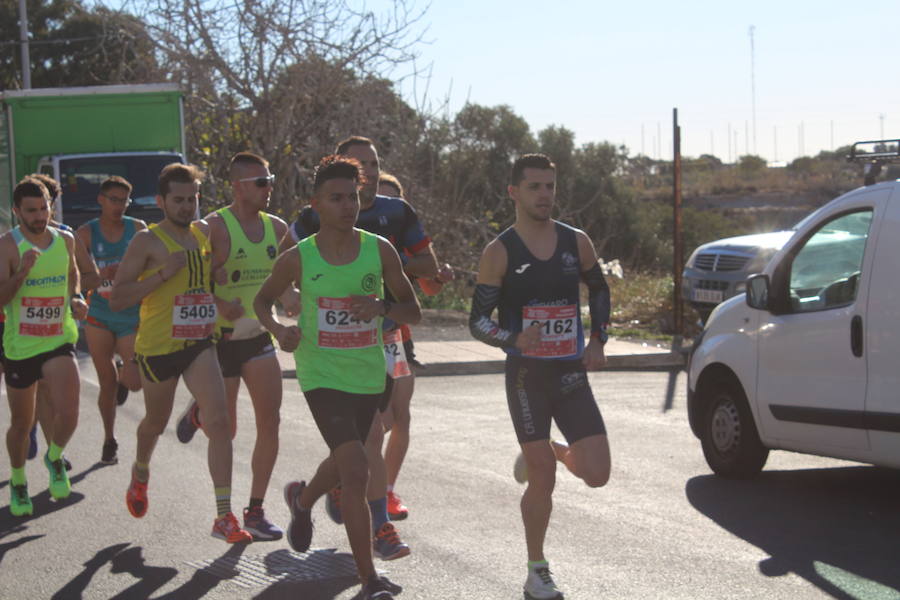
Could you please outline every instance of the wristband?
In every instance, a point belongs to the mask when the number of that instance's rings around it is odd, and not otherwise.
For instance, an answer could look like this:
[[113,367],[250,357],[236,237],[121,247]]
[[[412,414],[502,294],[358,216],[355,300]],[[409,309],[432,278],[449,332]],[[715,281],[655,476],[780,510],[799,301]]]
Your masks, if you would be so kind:
[[385,318],[390,309],[393,303],[389,300],[387,298],[383,298],[382,301],[383,306],[383,310],[381,316]]
[[71,298],[72,300],[77,299],[84,301],[84,295],[79,292],[80,293],[75,293],[71,295]]

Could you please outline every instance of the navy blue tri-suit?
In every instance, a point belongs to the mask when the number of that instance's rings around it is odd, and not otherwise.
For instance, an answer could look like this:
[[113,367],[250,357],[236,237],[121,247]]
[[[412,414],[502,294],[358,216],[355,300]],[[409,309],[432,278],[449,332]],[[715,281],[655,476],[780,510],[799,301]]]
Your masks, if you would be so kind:
[[524,356],[516,347],[504,346],[507,357],[505,368],[507,397],[510,414],[520,443],[549,439],[552,417],[569,444],[589,436],[606,433],[605,426],[589,385],[582,359],[585,345],[579,289],[581,267],[575,229],[562,223],[554,221],[557,233],[557,248],[549,260],[538,260],[528,249],[514,228],[507,228],[498,238],[507,251],[507,267],[501,284],[498,308],[500,328],[516,334],[534,323],[542,323],[542,341],[538,348]]

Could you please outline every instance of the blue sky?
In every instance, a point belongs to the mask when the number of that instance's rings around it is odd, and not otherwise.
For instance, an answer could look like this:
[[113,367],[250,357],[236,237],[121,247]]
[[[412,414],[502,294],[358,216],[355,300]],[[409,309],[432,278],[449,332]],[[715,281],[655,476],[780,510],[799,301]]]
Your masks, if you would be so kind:
[[[448,95],[451,115],[468,101],[486,105],[507,104],[527,120],[535,132],[548,125],[562,125],[576,132],[576,142],[607,141],[626,144],[631,152],[671,158],[672,107],[678,107],[684,155],[715,154],[724,160],[754,151],[749,27],[755,25],[756,153],[770,160],[790,160],[802,153],[808,155],[864,139],[878,139],[883,128],[885,137],[900,137],[900,79],[895,42],[900,21],[900,0],[870,0],[866,2],[787,0],[665,2],[652,0],[637,3],[576,0],[563,2],[434,0],[424,18],[430,43],[420,47],[419,66],[431,65],[430,98],[435,102]],[[365,5],[376,12],[390,4],[385,0],[374,0]],[[413,87],[403,84],[401,91],[411,97]]]

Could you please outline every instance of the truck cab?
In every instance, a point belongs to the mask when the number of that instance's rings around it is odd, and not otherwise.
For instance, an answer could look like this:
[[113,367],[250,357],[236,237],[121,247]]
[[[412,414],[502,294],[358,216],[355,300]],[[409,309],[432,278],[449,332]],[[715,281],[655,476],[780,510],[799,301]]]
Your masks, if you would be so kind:
[[726,477],[750,477],[762,470],[770,450],[782,449],[900,468],[900,369],[896,368],[900,349],[900,259],[900,180],[867,185],[842,195],[808,216],[760,273],[749,278],[745,293],[722,302],[712,313],[692,353],[689,366],[688,410],[691,427],[713,472]]
[[126,211],[126,215],[149,222],[157,222],[164,217],[155,201],[158,174],[165,165],[175,162],[184,163],[185,159],[180,153],[168,152],[125,152],[119,153],[70,154],[42,157],[39,162],[39,172],[50,176],[61,183],[62,195],[56,199],[53,207],[54,219],[76,228],[85,222],[100,215],[100,208],[97,199],[101,183],[113,174],[123,177],[132,184],[131,204]]

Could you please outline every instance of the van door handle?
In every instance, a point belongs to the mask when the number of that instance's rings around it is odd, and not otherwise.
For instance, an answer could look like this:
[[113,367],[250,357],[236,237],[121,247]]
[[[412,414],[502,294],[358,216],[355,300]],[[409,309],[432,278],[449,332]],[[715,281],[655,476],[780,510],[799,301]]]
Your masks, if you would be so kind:
[[851,323],[851,349],[854,356],[859,357],[863,356],[863,338],[862,317],[857,315],[852,318]]

